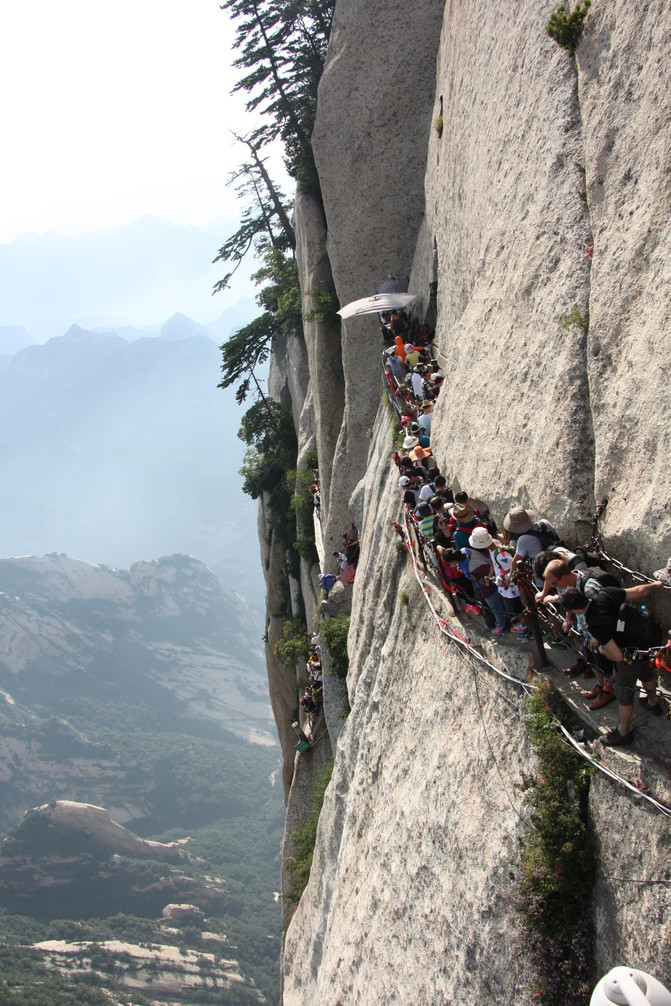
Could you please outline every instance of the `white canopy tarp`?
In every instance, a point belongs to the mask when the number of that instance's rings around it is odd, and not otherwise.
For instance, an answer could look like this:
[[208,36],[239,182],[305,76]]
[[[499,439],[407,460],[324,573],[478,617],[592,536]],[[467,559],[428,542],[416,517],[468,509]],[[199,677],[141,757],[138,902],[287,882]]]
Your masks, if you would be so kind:
[[387,311],[404,307],[417,297],[415,295],[404,293],[381,293],[349,303],[337,312],[343,319],[365,314]]

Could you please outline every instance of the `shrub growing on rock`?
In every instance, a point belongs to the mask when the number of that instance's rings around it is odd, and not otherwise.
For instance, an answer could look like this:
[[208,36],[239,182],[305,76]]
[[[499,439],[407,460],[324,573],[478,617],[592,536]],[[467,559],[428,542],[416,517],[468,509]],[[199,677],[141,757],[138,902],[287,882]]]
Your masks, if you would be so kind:
[[288,619],[284,624],[282,637],[274,644],[273,653],[280,663],[288,670],[293,670],[298,662],[306,661],[309,654],[310,642],[305,621],[298,619]]
[[565,4],[560,4],[557,10],[553,12],[546,26],[546,33],[573,57],[583,31],[585,19],[591,4],[591,0],[579,1],[569,14]]
[[292,839],[294,857],[286,863],[287,869],[292,875],[291,889],[285,897],[289,904],[297,905],[308,882],[312,864],[318,823],[324,799],[326,789],[330,781],[333,769],[333,762],[329,762],[313,785],[313,811],[304,826],[293,832]]
[[545,1006],[587,1006],[591,994],[592,930],[589,907],[593,880],[594,858],[587,822],[587,800],[591,770],[566,742],[549,710],[551,692],[548,684],[527,699],[527,727],[537,758],[537,772],[524,781],[527,803],[532,807],[532,815],[523,837],[520,872],[513,903],[520,925],[519,953],[529,961],[533,974],[534,1001]]
[[349,665],[349,659],[347,647],[347,640],[350,623],[350,616],[346,615],[337,618],[325,619],[320,626],[320,637],[331,659],[327,666],[329,672],[340,678],[346,678]]

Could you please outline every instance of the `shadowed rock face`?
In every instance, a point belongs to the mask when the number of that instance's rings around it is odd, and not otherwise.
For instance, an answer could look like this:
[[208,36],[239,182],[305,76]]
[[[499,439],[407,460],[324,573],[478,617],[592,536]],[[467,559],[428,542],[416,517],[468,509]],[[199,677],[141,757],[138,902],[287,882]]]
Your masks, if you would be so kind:
[[[669,4],[593,3],[575,63],[544,34],[552,4],[449,0],[444,4],[366,3],[338,0],[314,136],[327,222],[326,248],[340,304],[364,295],[390,272],[410,273],[421,316],[428,305],[429,283],[438,282],[436,344],[448,377],[435,416],[431,446],[451,484],[488,501],[499,521],[513,503],[532,506],[556,520],[568,542],[585,542],[595,501],[611,495],[602,530],[618,556],[652,572],[671,555],[668,494],[668,383],[664,334],[668,320],[669,200],[668,147],[669,91]],[[517,691],[464,662],[432,628],[421,593],[396,552],[389,526],[399,513],[389,420],[378,408],[380,344],[375,316],[343,324],[344,409],[332,470],[326,528],[326,554],[355,512],[362,531],[362,554],[353,591],[348,687],[352,712],[337,743],[334,775],[324,803],[310,883],[287,932],[284,963],[284,1006],[382,1005],[391,1001],[521,1003],[528,1001],[523,964],[511,965],[510,878],[526,813],[519,779],[534,768]],[[664,942],[668,895],[664,886],[629,889],[612,878],[628,878],[626,854],[635,849],[636,876],[662,877],[671,846],[667,822],[601,779],[591,791],[591,814],[602,859],[596,880],[597,967],[602,974],[615,958],[630,961],[670,984],[669,964],[654,948]],[[629,779],[644,771],[668,801],[669,740],[646,750],[647,720],[638,719],[635,758],[610,751],[607,763]],[[527,657],[489,648],[488,655],[523,677]],[[596,728],[611,728],[616,716],[605,709]],[[328,403],[322,387],[316,438]],[[407,608],[397,602],[402,589],[412,598]],[[442,112],[442,136],[431,126]],[[307,337],[312,381],[314,348]]]

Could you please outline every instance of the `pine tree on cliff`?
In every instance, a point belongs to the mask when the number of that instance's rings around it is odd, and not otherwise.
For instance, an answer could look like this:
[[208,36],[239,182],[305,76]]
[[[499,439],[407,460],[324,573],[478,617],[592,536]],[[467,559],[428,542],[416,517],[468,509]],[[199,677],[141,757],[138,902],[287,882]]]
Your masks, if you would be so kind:
[[259,154],[260,142],[236,135],[236,139],[248,147],[253,161],[246,161],[230,176],[228,184],[237,183],[236,192],[239,198],[245,198],[249,200],[243,212],[238,230],[228,237],[219,250],[213,262],[219,261],[231,264],[232,268],[214,285],[213,292],[222,291],[228,287],[231,279],[250,250],[259,239],[277,251],[295,250],[295,234],[289,217],[290,207],[279,187],[273,183]]
[[229,185],[238,182],[238,194],[250,200],[243,213],[240,226],[223,244],[214,260],[232,264],[232,269],[215,284],[214,292],[225,289],[245,256],[255,245],[258,236],[276,248],[295,251],[295,237],[290,219],[290,207],[268,173],[262,154],[263,146],[278,138],[284,143],[287,169],[303,188],[320,197],[310,138],[316,112],[317,91],[325,60],[334,0],[224,0],[222,7],[236,23],[235,47],[242,51],[233,66],[248,71],[235,85],[234,92],[246,91],[250,96],[246,104],[247,111],[261,113],[263,123],[246,136],[236,135],[236,139],[247,147],[251,160],[245,161],[229,180]]
[[246,104],[247,110],[261,112],[263,121],[251,138],[262,145],[278,137],[284,142],[287,170],[299,181],[309,185],[316,177],[310,139],[316,111],[317,88],[323,70],[334,4],[334,0],[224,0],[221,6],[236,23],[236,39],[233,46],[241,51],[233,66],[248,72],[235,84],[234,91],[246,91],[250,96]]
[[247,92],[246,111],[260,113],[262,124],[237,140],[247,148],[250,157],[230,179],[241,197],[249,199],[237,231],[225,241],[214,260],[230,264],[233,268],[215,285],[214,292],[226,288],[246,254],[253,248],[263,263],[253,278],[264,285],[257,299],[264,313],[221,345],[223,355],[221,389],[237,383],[236,398],[240,404],[252,393],[257,400],[245,416],[239,435],[249,447],[241,473],[245,476],[244,491],[256,499],[262,490],[281,495],[283,475],[295,462],[295,438],[288,435],[291,419],[280,406],[265,397],[256,376],[256,369],[267,361],[274,337],[302,332],[302,312],[295,254],[296,241],[288,203],[268,173],[262,153],[264,146],[278,138],[284,144],[286,168],[302,189],[322,199],[310,139],[316,112],[318,84],[323,71],[335,0],[224,0],[221,6],[236,24],[235,47],[241,52],[233,66],[246,71],[233,90]]

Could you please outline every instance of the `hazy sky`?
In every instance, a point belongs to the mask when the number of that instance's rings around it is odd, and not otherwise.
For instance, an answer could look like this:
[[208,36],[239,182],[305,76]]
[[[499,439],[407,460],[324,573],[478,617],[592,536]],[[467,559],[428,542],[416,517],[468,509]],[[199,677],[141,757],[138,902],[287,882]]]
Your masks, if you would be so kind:
[[[219,246],[236,227],[242,209],[226,184],[230,172],[243,160],[244,149],[234,142],[230,131],[246,132],[254,123],[244,110],[244,97],[229,95],[239,73],[232,69],[234,29],[216,0],[34,0],[4,4],[0,21],[0,131],[4,151],[0,163],[0,243],[6,282],[13,292],[0,308],[0,325],[24,325],[38,340],[65,330],[69,324],[158,324],[178,310],[205,324],[256,290],[249,278],[253,262],[240,269],[232,289],[212,298],[210,290],[225,268],[210,264]],[[134,251],[148,277],[145,289],[139,272],[132,290],[114,280],[122,268],[97,253],[90,258],[90,244],[68,245],[62,254],[48,233],[69,237],[114,231],[107,244],[116,247],[130,224],[142,217],[207,231],[196,254],[184,265],[189,237],[173,252],[167,244],[138,246]],[[84,286],[101,291],[97,312],[83,300]],[[280,152],[271,162],[274,176],[283,181]],[[77,264],[89,255],[89,267],[78,272]],[[42,275],[53,278],[49,298]],[[130,260],[127,247],[118,253]]]
[[174,223],[200,225],[233,215],[232,195],[224,186],[229,171],[241,157],[231,141],[230,130],[249,128],[241,97],[228,95],[237,75],[230,69],[233,28],[215,0],[56,0],[4,3],[0,25],[0,134],[4,143],[0,166],[0,244],[24,234],[50,230],[69,235],[125,224],[148,214]]

